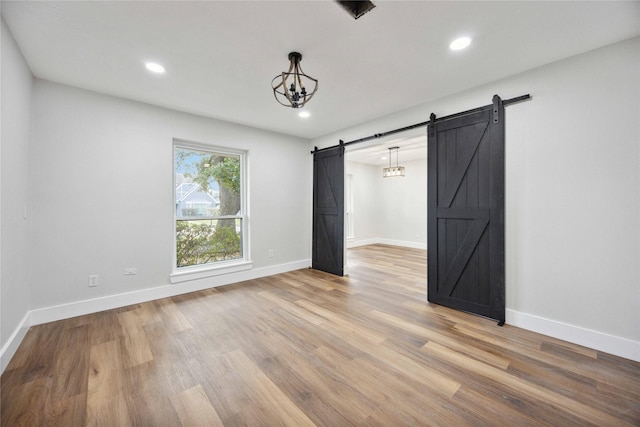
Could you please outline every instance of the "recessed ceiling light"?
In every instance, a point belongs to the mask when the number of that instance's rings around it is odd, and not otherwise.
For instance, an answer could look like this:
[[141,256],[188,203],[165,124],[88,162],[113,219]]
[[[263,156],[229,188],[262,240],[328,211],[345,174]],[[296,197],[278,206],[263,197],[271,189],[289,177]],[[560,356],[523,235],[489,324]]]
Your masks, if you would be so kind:
[[471,44],[471,38],[469,37],[460,37],[452,42],[449,46],[451,50],[459,50],[463,49],[467,47]]
[[163,73],[165,72],[165,68],[161,65],[156,63],[151,62],[147,62],[146,64],[145,62],[145,67],[150,71],[156,73]]
[[310,117],[310,112],[308,111],[303,110],[298,113],[299,117],[303,118],[307,118]]
[[379,159],[381,160],[387,160],[387,158],[388,157],[384,156]]

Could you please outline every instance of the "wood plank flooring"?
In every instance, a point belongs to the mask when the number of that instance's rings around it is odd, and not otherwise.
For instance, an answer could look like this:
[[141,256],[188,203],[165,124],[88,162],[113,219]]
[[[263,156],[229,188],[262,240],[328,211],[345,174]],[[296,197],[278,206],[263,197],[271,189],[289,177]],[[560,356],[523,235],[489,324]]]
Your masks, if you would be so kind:
[[262,426],[402,426],[626,426],[640,425],[640,364],[506,325],[500,329],[495,322],[426,303],[426,252],[377,244],[349,250],[351,276],[342,278],[312,270],[303,270],[32,327],[1,378],[1,426]]

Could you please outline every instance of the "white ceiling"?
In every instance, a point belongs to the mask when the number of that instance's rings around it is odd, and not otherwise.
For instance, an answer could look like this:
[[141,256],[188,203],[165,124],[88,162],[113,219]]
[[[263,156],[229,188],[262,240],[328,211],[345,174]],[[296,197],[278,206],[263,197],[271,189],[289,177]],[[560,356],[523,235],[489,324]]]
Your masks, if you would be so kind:
[[[640,34],[640,2],[592,2],[374,1],[377,7],[356,21],[333,1],[84,1],[74,2],[40,1],[1,1],[3,17],[36,77],[108,94],[311,139],[397,111]],[[304,72],[320,80],[318,93],[308,105],[312,117],[300,120],[295,110],[282,107],[274,100],[270,84],[273,77],[288,68],[287,53],[295,50],[302,53]],[[448,49],[449,42],[462,34],[473,37],[473,44],[465,51],[453,52]],[[162,63],[168,71],[162,76],[150,74],[143,66],[148,59]]]

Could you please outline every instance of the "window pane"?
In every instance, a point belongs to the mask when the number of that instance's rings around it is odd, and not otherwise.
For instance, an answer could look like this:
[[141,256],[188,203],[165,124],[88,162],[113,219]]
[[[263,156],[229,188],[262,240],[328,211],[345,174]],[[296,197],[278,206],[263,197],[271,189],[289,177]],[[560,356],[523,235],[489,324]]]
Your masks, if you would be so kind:
[[240,172],[240,156],[208,152],[176,147],[175,163],[176,179],[175,199],[176,207],[176,219],[234,215],[241,215]]
[[176,220],[176,235],[177,267],[184,267],[242,258],[242,219],[205,220]]
[[[214,263],[231,260],[243,259],[243,219],[241,187],[241,155],[221,153],[204,149],[181,147],[175,146],[175,203],[176,225],[176,267],[179,268]],[[231,216],[236,218],[219,218]]]

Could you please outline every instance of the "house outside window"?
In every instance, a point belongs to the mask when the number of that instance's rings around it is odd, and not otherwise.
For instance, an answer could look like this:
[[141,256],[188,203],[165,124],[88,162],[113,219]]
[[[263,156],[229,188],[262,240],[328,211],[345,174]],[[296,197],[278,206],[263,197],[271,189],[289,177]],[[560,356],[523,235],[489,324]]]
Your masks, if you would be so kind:
[[175,230],[174,272],[188,271],[233,266],[248,262],[247,240],[248,228],[246,212],[246,152],[229,149],[176,141],[174,145],[174,200]]

